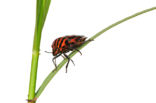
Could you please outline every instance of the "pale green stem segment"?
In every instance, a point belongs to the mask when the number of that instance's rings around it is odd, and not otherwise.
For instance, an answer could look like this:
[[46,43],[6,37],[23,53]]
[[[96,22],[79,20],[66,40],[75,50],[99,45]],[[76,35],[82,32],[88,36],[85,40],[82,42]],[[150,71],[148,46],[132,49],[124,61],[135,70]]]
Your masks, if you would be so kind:
[[[142,14],[156,9],[156,7],[152,7],[152,8],[147,9],[140,12],[136,13],[121,20],[113,24],[112,24],[99,32],[92,37],[91,36],[90,40],[94,40],[99,36],[108,30],[109,30],[114,27],[120,24],[121,24],[121,23],[133,18]],[[36,93],[35,96],[37,99],[39,97],[45,88],[51,80],[62,67],[67,61],[67,59],[65,59],[58,65],[57,69],[55,68],[46,78],[43,82],[42,84]],[[82,45],[82,46],[78,48],[79,50],[86,46],[87,44],[91,42],[92,41],[87,41],[87,42]],[[73,51],[69,56],[71,59],[77,52],[77,51]]]
[[36,83],[37,71],[38,63],[39,55],[39,51],[40,45],[41,35],[44,24],[48,11],[51,0],[37,0],[36,13],[36,20],[35,31],[34,36],[33,47],[32,58],[31,67],[30,78],[29,87],[28,100],[33,100],[35,96]]

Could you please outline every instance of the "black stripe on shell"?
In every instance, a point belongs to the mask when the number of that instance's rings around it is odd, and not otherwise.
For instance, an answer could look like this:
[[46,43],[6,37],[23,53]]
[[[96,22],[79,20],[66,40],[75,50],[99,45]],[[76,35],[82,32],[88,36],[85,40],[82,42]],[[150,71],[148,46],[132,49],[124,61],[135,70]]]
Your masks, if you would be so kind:
[[65,38],[66,37],[63,37],[59,45],[59,49],[60,48]]

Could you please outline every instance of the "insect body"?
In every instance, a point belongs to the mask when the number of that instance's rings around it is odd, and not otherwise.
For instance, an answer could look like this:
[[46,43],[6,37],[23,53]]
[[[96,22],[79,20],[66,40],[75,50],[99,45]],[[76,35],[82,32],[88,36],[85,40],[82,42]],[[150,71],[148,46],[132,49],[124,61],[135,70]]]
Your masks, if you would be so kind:
[[77,51],[81,54],[82,54],[77,48],[83,44],[85,42],[86,38],[87,37],[76,35],[72,35],[70,36],[66,36],[58,38],[55,40],[54,41],[52,45],[52,49],[53,53],[52,51],[54,57],[53,60],[53,62],[56,68],[57,68],[56,62],[56,58],[62,55],[66,58],[68,59],[68,61],[66,67],[66,72],[67,74],[67,70],[69,62],[72,61],[73,65],[74,64],[73,60],[68,57],[65,53],[69,52],[70,51],[76,50]]

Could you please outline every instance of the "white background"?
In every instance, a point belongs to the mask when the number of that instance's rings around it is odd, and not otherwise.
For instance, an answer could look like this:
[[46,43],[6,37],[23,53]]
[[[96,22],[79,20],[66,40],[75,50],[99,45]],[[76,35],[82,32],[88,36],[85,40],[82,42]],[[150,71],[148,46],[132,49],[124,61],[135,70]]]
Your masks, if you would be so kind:
[[[65,72],[65,67],[63,67],[46,88],[45,90],[36,103],[156,103],[156,10],[130,20],[106,32],[96,39],[82,50],[83,55],[77,54],[73,59],[76,65],[74,66],[70,63],[67,75]],[[39,64],[37,82],[37,88],[54,67],[53,63],[50,60],[54,57],[50,54],[47,54],[43,51],[51,51],[51,44],[54,39],[61,36],[74,34],[79,35],[83,35],[90,37],[109,25],[123,18],[142,10],[156,6],[156,0],[52,0],[42,36],[41,45],[41,54],[39,60]],[[36,0],[1,0],[0,3],[0,83],[0,101],[3,103],[26,103],[29,83],[29,77],[31,62],[32,47],[34,31],[35,19]],[[63,59],[61,57],[56,61],[58,62]]]

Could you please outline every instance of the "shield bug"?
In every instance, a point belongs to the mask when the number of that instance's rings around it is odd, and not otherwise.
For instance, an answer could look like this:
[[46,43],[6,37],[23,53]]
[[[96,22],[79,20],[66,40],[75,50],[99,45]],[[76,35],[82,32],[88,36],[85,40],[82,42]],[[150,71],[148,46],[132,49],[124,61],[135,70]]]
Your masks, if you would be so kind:
[[85,41],[87,37],[78,35],[72,35],[70,36],[66,36],[60,37],[54,40],[51,46],[52,48],[52,53],[54,57],[52,60],[56,68],[57,68],[56,59],[57,58],[60,56],[64,56],[63,57],[68,59],[68,61],[66,65],[66,72],[67,74],[67,70],[69,62],[70,62],[71,60],[74,65],[74,61],[69,57],[68,56],[66,53],[70,51],[74,51],[72,50],[78,51],[82,56],[82,53],[76,48],[80,47],[85,42],[87,41]]

